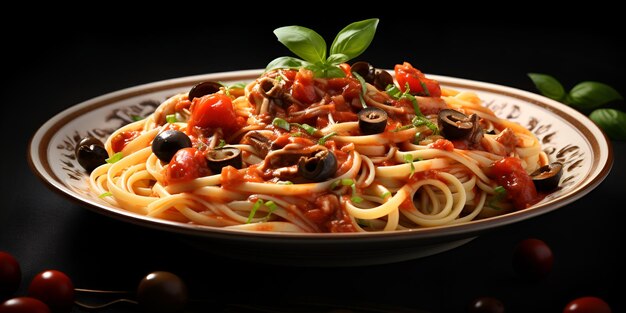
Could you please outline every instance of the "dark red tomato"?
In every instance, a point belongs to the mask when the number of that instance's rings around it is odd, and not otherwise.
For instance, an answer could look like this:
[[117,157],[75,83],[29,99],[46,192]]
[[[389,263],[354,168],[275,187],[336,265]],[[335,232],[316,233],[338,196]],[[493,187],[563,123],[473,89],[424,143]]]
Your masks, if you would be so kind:
[[610,307],[603,299],[596,297],[590,296],[578,298],[572,301],[564,308],[563,313],[611,313],[612,311]]
[[46,270],[36,275],[32,280],[28,288],[28,296],[38,299],[45,303],[54,313],[66,312],[70,312],[73,305],[74,297],[74,285],[68,276],[62,272],[55,270]]
[[[439,83],[435,80],[427,78],[422,72],[415,68],[409,62],[405,62],[402,64],[397,64],[394,68],[397,82],[402,92],[406,92],[406,84],[408,83],[410,89],[410,93],[414,95],[437,97],[441,97],[441,89]],[[428,92],[424,91],[424,86],[425,86]]]
[[475,299],[470,303],[468,307],[467,312],[472,313],[503,313],[505,312],[503,303],[499,300],[495,298],[491,297],[480,297]]
[[27,297],[16,297],[18,298],[13,298],[6,301],[0,305],[0,313],[49,313],[51,312],[47,305],[43,302],[35,298]]
[[188,127],[191,131],[194,127],[199,127],[204,129],[213,128],[211,129],[220,128],[227,134],[234,132],[240,128],[240,124],[234,110],[230,97],[224,94],[210,94],[199,98],[195,98],[192,103],[191,110],[191,115],[188,122]]
[[342,94],[346,102],[350,102],[353,98],[358,97],[362,89],[360,84],[357,79],[351,78],[332,78],[328,79],[327,92],[332,95],[337,95]]
[[19,287],[21,280],[21,269],[18,262],[11,254],[4,252],[0,251],[0,298],[1,300],[4,296],[8,296],[14,293]]
[[206,176],[210,174],[210,170],[208,168],[204,154],[200,151],[194,148],[184,148],[177,151],[172,158],[166,170],[166,177],[165,179],[167,184],[189,181],[196,178]]
[[118,134],[114,137],[113,137],[111,142],[112,146],[113,152],[118,152],[122,151],[125,146],[139,135],[139,131],[125,131]]
[[488,170],[488,174],[491,178],[496,180],[499,185],[504,187],[507,193],[507,199],[513,202],[515,208],[519,210],[524,209],[528,206],[533,204],[540,199],[538,195],[534,184],[531,178],[522,167],[521,160],[511,157],[506,157],[493,163],[492,167]]
[[294,84],[293,82],[291,92],[292,96],[299,101],[305,104],[310,104],[320,100],[315,90],[313,77],[314,73],[309,70],[301,70],[296,73]]
[[529,238],[519,242],[514,249],[513,254],[513,267],[520,277],[527,280],[539,280],[547,276],[552,271],[554,257],[551,249],[544,241],[533,238]]

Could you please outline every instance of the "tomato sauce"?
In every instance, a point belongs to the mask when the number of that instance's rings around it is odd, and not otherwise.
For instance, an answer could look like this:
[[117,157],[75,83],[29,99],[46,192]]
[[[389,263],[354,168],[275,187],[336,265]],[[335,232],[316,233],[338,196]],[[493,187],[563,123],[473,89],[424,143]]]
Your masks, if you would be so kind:
[[124,131],[115,136],[111,141],[112,148],[115,153],[122,151],[127,144],[134,139],[139,136],[140,132],[138,131]]
[[499,185],[504,187],[507,193],[507,199],[511,201],[516,209],[519,210],[524,209],[537,202],[541,199],[537,192],[531,177],[526,172],[522,167],[521,160],[511,157],[506,157],[498,161],[494,162],[492,166],[485,171],[489,177],[495,180]]

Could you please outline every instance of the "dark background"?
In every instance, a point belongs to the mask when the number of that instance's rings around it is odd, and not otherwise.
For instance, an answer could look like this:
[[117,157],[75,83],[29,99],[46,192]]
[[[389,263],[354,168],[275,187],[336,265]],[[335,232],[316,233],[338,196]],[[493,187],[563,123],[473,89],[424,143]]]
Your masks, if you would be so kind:
[[[34,15],[27,10],[19,11],[22,17],[17,23],[2,22],[5,55],[3,95],[5,145],[2,151],[2,203],[0,207],[0,250],[13,254],[22,265],[23,279],[18,295],[24,294],[31,278],[40,271],[54,268],[69,274],[77,288],[134,290],[140,279],[153,270],[167,270],[178,274],[188,283],[193,298],[220,302],[210,306],[219,312],[226,312],[225,303],[289,305],[295,312],[305,309],[293,303],[334,303],[336,307],[361,305],[433,312],[463,312],[467,304],[477,296],[491,295],[503,301],[508,312],[560,312],[571,299],[592,294],[606,300],[616,313],[625,310],[621,291],[624,277],[624,228],[620,202],[624,187],[626,142],[613,141],[615,163],[609,177],[589,195],[554,212],[483,234],[462,247],[426,258],[393,264],[348,268],[311,268],[285,267],[227,259],[190,248],[172,234],[128,224],[94,213],[49,190],[29,169],[26,154],[28,140],[45,120],[73,105],[108,92],[160,80],[191,75],[234,70],[263,68],[274,57],[292,54],[276,40],[272,32],[277,27],[296,24],[316,29],[330,44],[336,32],[352,21],[373,17],[381,18],[377,33],[369,49],[357,60],[366,60],[383,69],[407,60],[424,72],[490,82],[536,92],[526,73],[549,73],[561,81],[567,89],[580,81],[593,80],[612,85],[624,96],[624,39],[616,9],[592,3],[573,14],[564,8],[557,12],[542,11],[540,6],[512,5],[502,11],[521,15],[504,19],[502,13],[443,10],[421,15],[417,9],[396,9],[394,14],[376,14],[384,9],[373,8],[369,14],[318,14],[308,17],[295,17],[276,3],[266,3],[274,11],[243,16],[237,13],[237,3],[224,4],[207,11],[191,6],[165,8],[164,12],[92,15],[90,9],[80,14],[49,15],[43,11]],[[511,267],[511,254],[516,242],[529,237],[541,238],[551,246],[555,255],[554,269],[546,279],[531,283],[520,280]],[[120,305],[102,312],[136,312],[136,307]],[[37,25],[24,31],[24,24]],[[612,105],[624,108],[623,101]],[[330,306],[319,312],[331,312]]]

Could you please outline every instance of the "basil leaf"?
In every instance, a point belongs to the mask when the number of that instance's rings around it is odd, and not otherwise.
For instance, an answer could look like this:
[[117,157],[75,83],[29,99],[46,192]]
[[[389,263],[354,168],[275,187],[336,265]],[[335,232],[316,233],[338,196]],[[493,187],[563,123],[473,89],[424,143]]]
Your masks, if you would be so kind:
[[275,69],[298,69],[309,64],[309,63],[303,60],[292,57],[286,56],[282,56],[284,57],[279,57],[273,60],[267,65],[265,70],[266,72]]
[[284,45],[291,51],[301,58],[312,63],[324,63],[326,60],[326,51],[327,47],[323,37],[313,30],[300,26],[286,26],[275,29],[274,33],[280,42]]
[[623,99],[621,95],[612,87],[602,83],[590,81],[582,82],[573,87],[569,93],[567,99],[568,104],[572,105],[572,106],[584,109],[593,109],[613,101]]
[[340,31],[336,36],[330,48],[330,54],[345,54],[350,60],[358,56],[365,51],[372,41],[375,34],[379,19],[369,19],[352,23]]
[[345,72],[340,68],[336,66],[331,65],[323,68],[324,77],[331,78],[338,78],[345,77]]
[[272,125],[283,129],[289,131],[290,129],[290,124],[286,120],[277,117],[272,121]]
[[626,140],[626,113],[613,109],[603,108],[605,109],[597,109],[592,112],[588,117],[597,124],[601,128],[602,128],[609,137],[614,140]]
[[562,85],[558,80],[553,77],[549,75],[537,73],[528,73],[528,75],[534,83],[535,87],[539,90],[541,94],[547,97],[557,101],[562,101],[565,97],[566,93]]
[[343,54],[332,54],[328,57],[327,62],[329,64],[339,64],[347,61],[350,59],[347,55]]
[[123,158],[123,156],[122,152],[117,152],[110,157],[104,160],[108,163],[111,164],[112,164],[117,162]]

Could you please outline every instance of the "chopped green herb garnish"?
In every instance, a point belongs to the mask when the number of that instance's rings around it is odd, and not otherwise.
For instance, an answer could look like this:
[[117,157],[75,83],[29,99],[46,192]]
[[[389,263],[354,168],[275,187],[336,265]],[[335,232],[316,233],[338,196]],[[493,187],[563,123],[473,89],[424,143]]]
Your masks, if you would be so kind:
[[380,196],[381,199],[384,199],[388,197],[389,196],[391,196],[391,192],[389,191],[386,192],[381,195]]
[[413,156],[410,154],[406,154],[403,156],[405,163],[411,164],[410,165],[411,170],[410,173],[409,178],[410,178],[414,175],[415,169],[413,162],[414,162]]
[[409,129],[415,127],[413,124],[406,124],[408,125],[404,125],[393,130],[390,132],[397,132]]
[[277,210],[278,208],[278,207],[274,202],[270,200],[265,203],[265,205],[268,209],[268,215],[263,219],[267,221],[273,212]]
[[351,199],[352,202],[357,203],[361,203],[363,200],[364,199],[358,196],[352,196]]
[[293,182],[289,181],[279,181],[275,184],[282,185],[293,185]]
[[415,116],[412,120],[412,124],[416,127],[418,127],[424,125],[430,129],[433,133],[433,135],[437,135],[439,132],[438,126],[432,122],[432,121],[425,117],[426,116],[420,115],[422,116]]
[[264,201],[262,199],[258,199],[253,206],[253,207],[250,213],[246,222],[247,224],[251,222],[256,213],[257,210],[263,205],[264,205]]
[[424,93],[426,96],[430,97],[430,93],[425,83],[421,80],[419,80]]
[[167,123],[171,123],[170,124],[178,122],[177,121],[176,114],[169,114],[171,115],[166,115],[166,119]]
[[219,143],[217,147],[217,148],[221,148],[225,146],[226,144],[225,140],[221,139],[220,139]]
[[339,186],[339,185],[341,181],[342,180],[337,180],[333,182],[333,184],[332,182],[330,186],[330,190],[332,190]]
[[318,140],[318,144],[323,145],[324,145],[327,140],[331,137],[337,135],[337,133],[336,132],[332,132],[322,137]]
[[501,210],[502,208],[494,204],[501,201],[506,198],[507,193],[506,189],[502,186],[496,186],[494,189],[495,194],[492,198],[487,205],[488,206],[492,208],[497,210]]
[[108,196],[112,196],[114,195],[110,192],[105,192],[101,194],[100,193],[99,198],[110,197]]
[[296,133],[291,133],[290,136],[293,137],[300,137],[302,136],[302,132],[294,132]]
[[130,116],[133,121],[139,121],[143,119],[144,118],[138,115],[132,115]]
[[354,185],[354,183],[353,179],[345,178],[340,180],[341,184],[341,185],[345,186],[349,186]]
[[274,118],[273,122],[272,120],[272,125],[283,129],[289,131],[290,129],[290,124],[285,120],[281,118]]
[[364,99],[364,95],[366,94],[367,90],[366,83],[364,79],[361,75],[356,72],[352,72],[353,76],[358,80],[361,85],[361,93],[359,93],[359,97],[361,104],[363,108],[367,108],[367,105]]
[[112,164],[117,162],[123,158],[123,156],[122,152],[118,152],[113,155],[105,160],[108,163]]
[[397,86],[393,84],[389,84],[385,89],[386,93],[393,98],[397,100],[402,96],[402,92],[401,91]]
[[317,129],[307,124],[304,124],[292,123],[290,124],[298,127],[301,128],[306,131],[309,135],[313,135],[317,130]]

